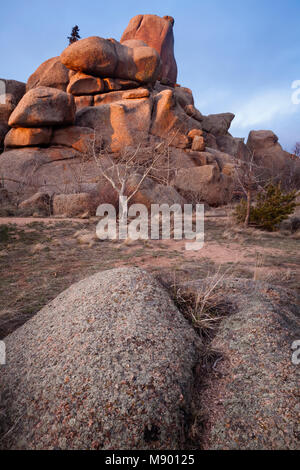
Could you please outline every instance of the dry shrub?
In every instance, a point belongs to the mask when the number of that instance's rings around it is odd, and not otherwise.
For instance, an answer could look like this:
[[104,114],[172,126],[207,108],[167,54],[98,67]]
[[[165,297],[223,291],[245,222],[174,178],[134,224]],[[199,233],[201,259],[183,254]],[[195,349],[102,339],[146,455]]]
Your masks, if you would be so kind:
[[204,342],[210,341],[214,335],[220,321],[228,312],[229,307],[228,302],[220,293],[217,288],[228,274],[228,270],[221,274],[220,268],[211,276],[209,273],[206,278],[202,280],[201,285],[197,286],[196,292],[192,288],[177,286],[175,279],[173,286],[173,298],[176,304],[185,317],[190,321],[197,332]]

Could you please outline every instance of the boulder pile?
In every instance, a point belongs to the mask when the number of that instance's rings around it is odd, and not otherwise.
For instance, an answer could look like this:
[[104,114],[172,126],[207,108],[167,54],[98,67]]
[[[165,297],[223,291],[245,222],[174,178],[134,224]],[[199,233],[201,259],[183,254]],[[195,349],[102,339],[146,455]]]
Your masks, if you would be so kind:
[[[30,185],[36,191],[47,191],[52,193],[82,191],[74,188],[74,174],[81,165],[81,157],[88,152],[94,136],[99,135],[109,150],[115,154],[125,147],[136,145],[138,140],[152,138],[167,140],[171,154],[181,151],[180,166],[175,168],[177,173],[171,183],[181,192],[190,191],[201,194],[203,200],[212,205],[224,204],[232,197],[233,177],[233,160],[248,150],[243,140],[232,137],[228,130],[235,115],[227,113],[204,116],[195,107],[192,91],[177,84],[177,68],[174,52],[173,18],[167,16],[162,18],[155,15],[138,15],[131,20],[120,41],[95,36],[82,39],[68,46],[60,55],[44,62],[29,78],[26,86],[18,82],[7,81],[7,105],[0,105],[0,138],[4,144],[5,150],[0,159],[0,172],[3,179],[16,180],[21,177],[23,186]],[[89,161],[82,171],[85,184],[92,185],[95,179],[95,169]],[[279,143],[268,158],[271,163],[278,157]],[[280,159],[281,167],[290,157],[281,148]],[[256,140],[250,134],[248,144],[256,146]],[[9,181],[10,189],[13,190],[16,183]]]

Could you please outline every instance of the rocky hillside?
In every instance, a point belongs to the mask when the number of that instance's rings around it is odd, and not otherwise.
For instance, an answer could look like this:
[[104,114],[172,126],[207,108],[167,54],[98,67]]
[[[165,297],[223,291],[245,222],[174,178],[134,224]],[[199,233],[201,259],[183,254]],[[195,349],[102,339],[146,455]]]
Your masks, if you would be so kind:
[[[177,84],[177,67],[174,53],[173,18],[150,15],[138,15],[132,19],[123,34],[120,42],[95,36],[80,40],[70,45],[58,56],[47,60],[30,76],[26,85],[12,81],[7,81],[6,104],[0,105],[0,136],[4,151],[0,159],[0,175],[10,191],[22,186],[27,195],[39,191],[51,193],[66,193],[99,191],[99,182],[94,162],[89,161],[82,167],[82,156],[88,154],[90,143],[95,135],[100,136],[107,148],[116,155],[125,147],[135,146],[142,139],[163,139],[170,147],[171,164],[174,174],[170,183],[178,192],[190,191],[201,194],[202,199],[212,205],[225,204],[232,197],[235,158],[240,158],[247,152],[254,152],[256,159],[276,175],[282,174],[291,162],[291,155],[283,151],[276,136],[270,131],[251,132],[246,146],[243,139],[233,137],[229,132],[230,125],[234,117],[232,113],[216,114],[205,116],[195,107],[192,91]],[[80,170],[83,187],[78,188],[74,182],[74,176]]]

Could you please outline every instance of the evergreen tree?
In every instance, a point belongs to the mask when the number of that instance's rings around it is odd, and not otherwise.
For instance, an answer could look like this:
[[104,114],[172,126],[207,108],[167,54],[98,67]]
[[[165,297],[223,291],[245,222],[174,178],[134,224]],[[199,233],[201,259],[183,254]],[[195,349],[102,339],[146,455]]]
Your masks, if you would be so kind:
[[71,44],[77,41],[81,38],[79,34],[79,29],[78,25],[75,25],[72,29],[71,36],[68,37],[69,43],[70,44]]
[[[259,192],[256,197],[255,205],[251,207],[250,213],[249,224],[262,229],[272,231],[276,230],[281,222],[294,212],[297,205],[296,201],[297,195],[297,191],[292,191],[288,193],[283,192],[280,185],[268,184],[264,190]],[[244,199],[236,208],[235,215],[239,222],[244,222],[247,209],[247,203]]]

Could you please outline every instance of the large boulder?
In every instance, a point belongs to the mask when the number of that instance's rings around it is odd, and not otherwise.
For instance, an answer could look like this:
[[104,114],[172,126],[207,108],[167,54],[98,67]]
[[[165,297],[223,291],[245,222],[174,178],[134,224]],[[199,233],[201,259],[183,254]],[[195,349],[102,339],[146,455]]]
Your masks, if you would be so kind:
[[14,128],[9,131],[6,136],[4,142],[5,148],[12,148],[38,146],[44,146],[49,144],[51,139],[52,131],[52,127],[44,127],[42,128]]
[[4,182],[7,189],[12,192],[16,191],[20,192],[21,187],[24,194],[24,198],[32,195],[38,191],[50,193],[75,192],[82,192],[85,184],[97,182],[97,177],[98,171],[96,165],[93,161],[82,163],[82,154],[73,148],[63,147],[51,147],[47,148],[27,147],[6,151],[0,155],[0,172],[1,178]]
[[114,40],[114,44],[118,59],[115,71],[115,77],[132,80],[144,83],[155,83],[155,82],[159,76],[161,69],[161,63],[160,56],[154,48],[146,46],[130,47],[123,45]]
[[174,54],[174,40],[173,29],[174,19],[170,17],[166,17],[162,18],[156,15],[138,15],[132,18],[122,36],[121,43],[127,42],[129,40],[140,40],[156,50],[159,54],[161,58],[162,63],[161,80],[174,85],[177,79],[177,66]]
[[179,86],[175,86],[174,93],[176,101],[184,110],[186,106],[194,106],[194,100],[192,92],[189,88]]
[[22,210],[22,212],[26,211],[26,215],[32,215],[37,212],[39,215],[44,215],[49,216],[51,213],[51,198],[48,193],[38,192],[29,198],[23,201],[19,204],[18,208]]
[[[158,184],[150,178],[145,178],[142,184],[137,192],[131,200],[129,204],[141,204],[145,205],[150,210],[152,204],[168,204],[170,207],[174,204],[178,204],[182,206],[186,202],[184,198],[180,195],[174,187],[161,184]],[[134,175],[128,179],[126,188],[128,195],[132,194],[138,186],[140,182],[142,177],[139,175]]]
[[201,124],[192,118],[189,118],[179,105],[176,104],[173,90],[169,89],[165,89],[155,95],[151,129],[151,134],[167,139],[172,146],[186,148],[191,145],[191,140],[187,135],[190,130],[195,129],[201,129]]
[[118,78],[143,82],[155,82],[160,72],[161,64],[159,55],[154,48],[146,46],[141,46],[132,48],[123,45],[112,39],[107,40],[99,37],[90,37],[75,42],[66,48],[62,53],[60,57],[62,63],[68,68],[80,72],[98,77],[107,77]]
[[68,126],[70,127],[59,128],[53,131],[53,135],[51,141],[51,145],[56,146],[62,146],[71,147],[76,150],[82,153],[87,153],[91,148],[92,143],[94,138],[94,132],[91,128],[76,126]]
[[[2,79],[0,79],[1,83],[0,94],[1,99],[0,100],[0,109],[1,111],[3,104],[4,106],[6,105],[2,102],[4,101],[3,95],[5,95],[5,100],[8,104],[12,103],[15,107],[24,95],[26,91],[26,87],[25,83],[14,80]],[[4,85],[4,90],[3,87],[3,83]],[[1,117],[1,112],[0,115]]]
[[4,123],[0,123],[0,152],[3,146],[5,137],[10,128],[9,127],[8,125]]
[[260,131],[250,131],[247,143],[247,148],[249,152],[253,153],[256,162],[260,168],[260,173],[265,172],[266,178],[271,177],[277,179],[283,179],[286,172],[289,179],[289,173],[291,167],[294,172],[297,165],[293,162],[292,155],[282,149],[282,148],[278,141],[278,137],[271,131],[265,130]]
[[25,83],[13,80],[0,79],[0,150],[3,145],[4,138],[9,129],[8,122],[10,116],[13,111],[25,93],[26,91],[26,87]]
[[257,152],[261,151],[265,151],[267,149],[273,148],[282,149],[278,141],[278,137],[272,131],[268,130],[260,130],[258,131],[251,131],[249,134],[247,144],[250,150]]
[[148,135],[151,122],[152,108],[153,104],[151,98],[144,98],[142,99],[134,99],[118,101],[111,104],[103,104],[99,106],[84,108],[77,112],[76,119],[76,125],[80,126],[89,127],[96,130],[97,134],[102,136],[111,150],[116,151],[125,146],[129,146],[134,144]]
[[69,69],[84,73],[98,77],[106,77],[114,76],[114,72],[117,64],[117,56],[113,42],[96,36],[85,38],[75,42],[67,47],[62,53],[60,57],[61,62]]
[[56,216],[75,217],[80,215],[85,214],[95,215],[96,209],[95,205],[93,203],[92,197],[90,193],[76,193],[74,194],[62,194],[54,195],[53,200],[53,214]]
[[215,136],[226,135],[230,127],[231,123],[235,116],[234,114],[230,113],[223,113],[219,114],[213,114],[203,117],[202,124],[202,129],[207,132],[212,134]]
[[62,64],[59,57],[55,57],[50,59],[49,59],[40,65],[36,71],[30,76],[27,82],[26,90],[28,91],[34,88],[43,86],[46,87],[50,87],[58,89],[62,91],[66,91],[70,78],[74,72],[71,71]]
[[238,158],[242,157],[247,152],[247,148],[244,142],[244,138],[236,138],[232,137],[229,133],[227,135],[217,136],[216,141],[218,147],[221,152],[232,155],[233,157]]
[[74,98],[76,107],[76,111],[78,111],[83,108],[86,107],[93,106],[94,104],[94,95],[83,95],[81,96],[75,96]]
[[74,123],[76,107],[73,96],[60,90],[48,87],[40,87],[32,89],[24,95],[16,108],[11,115],[8,124],[12,127],[37,127],[57,125],[65,125]]
[[5,449],[57,449],[150,450],[181,449],[185,444],[183,431],[187,425],[194,379],[194,370],[199,358],[200,340],[190,325],[179,312],[165,290],[148,273],[136,268],[120,268],[98,273],[73,285],[51,302],[23,326],[4,339],[8,353],[7,363],[1,372],[1,435],[0,448]]
[[232,197],[234,186],[234,182],[231,174],[227,174],[221,173],[216,162],[194,168],[181,169],[178,171],[174,183],[175,187],[180,190],[181,193],[188,198],[190,195],[194,194],[194,196],[199,202],[205,202],[211,206],[216,206],[228,203]]
[[91,95],[98,94],[104,91],[104,81],[99,78],[93,77],[94,76],[84,74],[80,72],[78,72],[72,76],[70,80],[69,84],[67,88],[67,92],[72,94],[76,96],[85,95]]
[[189,191],[200,192],[204,185],[217,182],[220,177],[220,172],[216,164],[212,164],[208,165],[200,166],[196,168],[192,168],[180,169],[178,172],[174,183],[177,188],[185,191]]
[[[292,343],[300,338],[300,318],[299,295],[261,282],[234,279],[220,281],[215,288],[214,294],[215,298],[228,305],[231,313],[223,318],[214,333],[214,338],[209,348],[214,354],[213,367],[209,368],[202,381],[201,396],[203,412],[201,426],[202,448],[212,450],[298,450],[300,437],[299,420],[299,390],[300,368],[292,362]],[[205,290],[203,279],[189,284],[189,289],[197,297]]]

